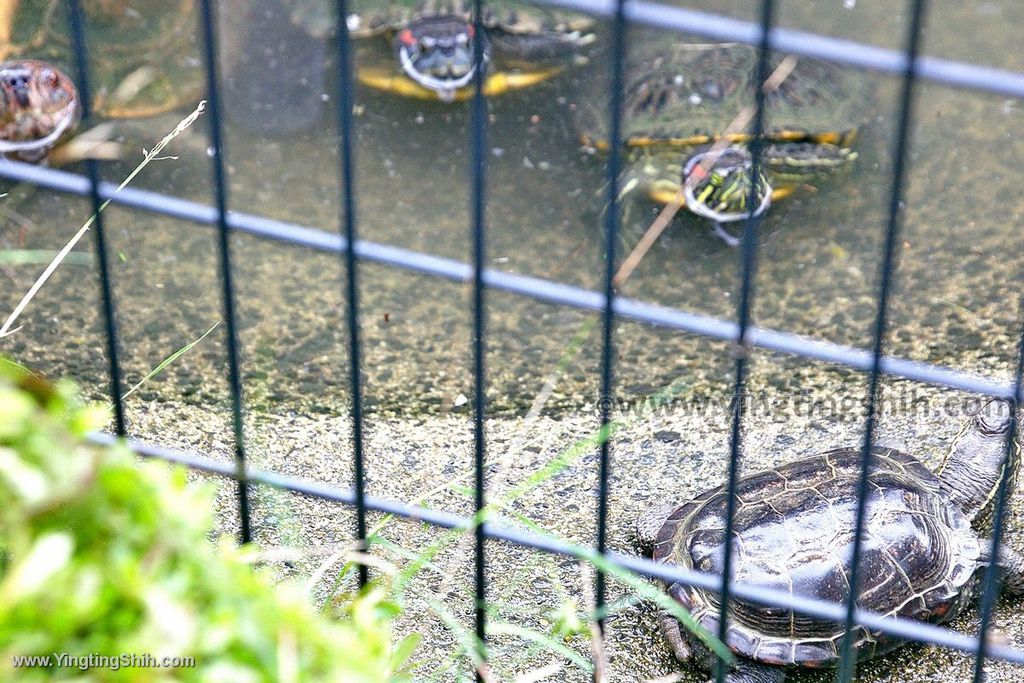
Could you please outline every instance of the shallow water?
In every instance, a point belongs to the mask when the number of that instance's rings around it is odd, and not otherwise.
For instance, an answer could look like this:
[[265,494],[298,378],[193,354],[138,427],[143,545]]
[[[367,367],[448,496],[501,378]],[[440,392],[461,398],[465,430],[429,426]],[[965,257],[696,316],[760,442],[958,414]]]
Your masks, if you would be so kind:
[[[1011,368],[1018,302],[1021,192],[1015,178],[1022,140],[1018,102],[925,84],[918,89],[889,351],[978,373]],[[580,97],[594,97],[607,58],[597,49],[590,65],[533,88],[491,100],[487,148],[488,261],[491,267],[595,288],[603,275],[600,207],[604,162],[580,151],[569,112]],[[889,186],[898,79],[872,74],[877,92],[859,144],[861,158],[854,172],[776,206],[763,226],[754,312],[758,324],[861,347],[870,345]],[[271,51],[274,67],[235,63],[239,37],[233,32],[221,45],[229,71],[227,151],[231,208],[337,231],[339,206],[330,79],[303,67],[331,54],[324,45],[288,41],[290,61]],[[412,101],[360,89],[356,95],[358,228],[363,238],[465,261],[469,254],[468,105]],[[337,258],[235,236],[235,265],[244,370],[250,406],[340,412],[345,406],[341,274]],[[360,270],[368,404],[398,414],[449,409],[470,393],[468,299],[463,287],[368,264]],[[118,257],[114,265],[127,379],[132,382],[222,317],[211,230],[144,214],[111,209],[106,222]],[[490,295],[488,385],[495,411],[521,411],[536,394],[586,316],[495,292]],[[735,315],[739,254],[718,241],[695,218],[678,217],[622,290],[640,299],[727,318]],[[101,394],[104,368],[90,271],[67,267],[32,305],[7,350],[53,374],[72,374]],[[1024,68],[1012,42],[1020,4],[991,2],[966,6],[936,2],[928,23],[925,52],[1013,69]],[[619,383],[626,390],[661,386],[684,370],[701,379],[729,371],[728,358],[697,357],[697,341],[625,322],[619,326]],[[875,3],[782,2],[782,25],[899,47],[904,17]],[[139,395],[144,399],[219,401],[224,398],[218,331]],[[147,168],[134,185],[210,202],[209,161],[201,124],[175,143],[174,155]],[[81,201],[39,193],[17,211],[33,223],[26,231],[7,221],[0,238],[3,248],[55,249],[86,214]],[[579,407],[594,399],[595,335],[565,373],[550,407]],[[130,154],[123,162],[104,166],[104,177],[117,180],[134,162],[135,152],[174,126],[181,113],[115,124]],[[4,266],[4,303],[12,306],[39,267]],[[644,230],[656,208],[634,201],[623,229],[626,247]],[[735,17],[755,18],[755,3],[708,4]],[[253,132],[253,112],[276,116],[272,133]],[[800,361],[784,359],[780,382]],[[279,131],[311,122],[302,132],[282,136]],[[246,23],[229,22],[228,30],[245,34]],[[85,359],[73,350],[94,349]]]

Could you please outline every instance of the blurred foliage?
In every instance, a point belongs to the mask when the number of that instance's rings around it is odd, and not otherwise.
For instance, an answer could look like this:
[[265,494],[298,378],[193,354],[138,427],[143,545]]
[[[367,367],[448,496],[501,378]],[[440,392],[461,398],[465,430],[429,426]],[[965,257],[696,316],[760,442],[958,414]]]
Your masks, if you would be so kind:
[[[226,540],[210,543],[212,499],[208,488],[186,486],[186,472],[160,463],[138,461],[124,446],[101,448],[84,443],[84,434],[107,423],[106,410],[80,403],[70,383],[50,384],[14,363],[0,360],[0,681],[192,681],[236,683],[275,681],[342,681],[349,683],[409,680],[402,668],[417,643],[415,635],[394,646],[390,624],[399,609],[377,588],[345,604],[337,622],[316,613],[297,586],[276,584],[253,567],[254,552]],[[14,657],[53,654],[121,656],[194,657],[195,667],[155,668],[100,666],[84,670],[73,667],[14,667]]]

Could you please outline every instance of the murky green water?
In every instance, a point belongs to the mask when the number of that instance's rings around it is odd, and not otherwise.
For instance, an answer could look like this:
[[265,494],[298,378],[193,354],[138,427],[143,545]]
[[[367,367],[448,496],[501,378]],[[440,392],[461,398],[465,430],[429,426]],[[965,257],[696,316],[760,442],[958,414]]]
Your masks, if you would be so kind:
[[[1023,142],[1019,102],[924,84],[919,88],[899,268],[892,312],[890,352],[979,372],[1010,369],[1018,308],[1021,192],[1016,173]],[[590,66],[491,102],[488,144],[488,261],[495,268],[595,288],[602,274],[599,205],[604,163],[579,151],[569,112],[579,98],[604,97],[595,93],[606,58],[596,49]],[[877,92],[860,144],[861,158],[854,173],[776,206],[765,224],[759,258],[755,320],[762,325],[862,347],[869,344],[889,188],[897,79],[872,74]],[[357,180],[359,228],[362,237],[465,261],[469,254],[468,105],[420,102],[359,90]],[[243,362],[250,408],[341,411],[345,400],[343,298],[337,258],[242,237],[234,237]],[[369,264],[360,270],[369,406],[400,413],[447,410],[470,392],[468,299],[463,287]],[[216,258],[211,230],[140,213],[110,210],[106,219],[117,258],[114,267],[127,379],[134,380],[221,318]],[[227,135],[231,207],[335,231],[338,225],[337,161],[330,108],[336,96],[323,74],[305,74],[326,103],[286,99],[295,110],[277,120],[278,130],[312,119],[306,131],[284,136],[232,124]],[[723,317],[735,315],[738,256],[691,217],[678,218],[622,290],[631,297]],[[71,373],[100,394],[104,369],[92,271],[67,266],[35,301],[6,350],[55,374]],[[495,410],[523,410],[586,316],[499,293],[490,294],[489,388]],[[928,53],[1020,70],[1024,60],[1012,44],[1022,8],[1014,2],[960,3],[934,3],[925,44]],[[660,386],[683,371],[714,378],[730,371],[728,358],[699,354],[700,341],[624,322],[619,328],[619,380],[624,389]],[[781,24],[898,48],[905,18],[887,5],[836,2],[782,2]],[[214,334],[139,395],[141,400],[221,401],[223,395],[221,339]],[[26,230],[7,220],[1,237],[3,248],[55,249],[87,214],[82,202],[41,192],[17,211],[31,222]],[[209,161],[201,125],[174,144],[177,158],[158,161],[134,185],[209,202]],[[231,121],[246,117],[246,102],[232,93],[261,93],[271,105],[295,76],[295,64],[279,72],[233,66],[225,107]],[[120,179],[137,159],[135,153],[174,126],[182,112],[116,124],[129,156],[103,168],[106,178]],[[567,370],[551,405],[577,407],[593,398],[596,336]],[[39,267],[4,265],[3,303],[12,306]],[[632,205],[624,233],[633,241],[654,216],[654,206]],[[738,17],[754,18],[756,3],[730,2],[713,8]],[[300,66],[329,51],[296,42]],[[784,359],[778,382],[787,383],[798,360]],[[222,46],[229,64],[239,41],[228,38]]]

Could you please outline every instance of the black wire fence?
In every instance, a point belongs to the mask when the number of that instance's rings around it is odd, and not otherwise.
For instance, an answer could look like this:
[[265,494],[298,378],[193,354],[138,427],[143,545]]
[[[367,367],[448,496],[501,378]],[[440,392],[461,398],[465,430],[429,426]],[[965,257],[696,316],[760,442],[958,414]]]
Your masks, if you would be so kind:
[[[733,343],[736,354],[728,484],[731,529],[742,444],[748,351],[757,348],[828,362],[866,372],[869,379],[855,539],[859,548],[864,524],[880,380],[887,375],[1009,400],[1015,408],[1021,399],[1024,370],[1024,330],[1013,383],[885,355],[884,350],[899,234],[915,88],[919,79],[1024,99],[1024,74],[918,55],[926,9],[925,0],[909,0],[905,50],[895,51],[774,26],[775,2],[763,0],[758,24],[639,0],[543,0],[546,4],[588,13],[611,20],[612,87],[608,95],[611,134],[605,236],[607,267],[602,291],[592,291],[548,280],[486,269],[485,191],[487,118],[480,67],[476,71],[470,142],[472,179],[470,217],[472,252],[469,264],[358,238],[352,109],[353,89],[346,0],[338,0],[338,139],[340,147],[340,190],[344,203],[339,234],[232,211],[226,183],[220,90],[217,73],[217,31],[213,0],[201,0],[200,36],[204,51],[212,158],[212,207],[130,187],[116,193],[114,185],[101,181],[95,162],[86,162],[86,177],[5,160],[0,162],[0,176],[91,199],[96,218],[94,225],[116,435],[96,434],[92,440],[105,444],[126,436],[118,348],[116,301],[111,283],[100,203],[105,201],[217,228],[236,458],[232,465],[201,455],[128,440],[135,452],[237,480],[242,542],[251,540],[250,484],[263,484],[353,506],[356,512],[356,537],[365,542],[367,510],[384,512],[446,528],[475,531],[476,631],[483,643],[486,634],[487,540],[498,539],[549,553],[586,558],[602,555],[606,561],[646,576],[720,592],[723,636],[731,596],[846,624],[837,681],[851,681],[856,663],[849,640],[855,624],[908,640],[940,645],[974,654],[974,682],[981,683],[986,657],[1024,664],[1024,651],[990,640],[988,630],[1001,580],[994,561],[983,575],[980,630],[974,637],[922,622],[887,617],[858,609],[854,592],[843,605],[729,581],[732,553],[727,551],[723,574],[710,575],[606,550],[611,442],[605,439],[600,448],[596,546],[588,548],[489,522],[367,496],[365,490],[358,284],[359,262],[378,263],[472,285],[473,322],[475,511],[484,509],[486,291],[505,291],[549,303],[602,313],[601,395],[611,395],[614,375],[613,326],[619,318]],[[619,225],[617,202],[620,159],[622,77],[630,23],[665,28],[717,40],[743,42],[759,47],[758,77],[766,78],[770,51],[779,51],[902,76],[902,90],[896,114],[897,126],[872,348],[865,350],[805,338],[783,331],[756,327],[752,322],[758,217],[748,218],[743,235],[741,293],[734,322],[617,296],[612,284]],[[344,261],[349,343],[355,486],[351,491],[247,467],[230,238],[233,232],[337,254]],[[80,1],[69,0],[78,82],[87,122],[91,114],[86,39]],[[1008,485],[997,492],[993,545],[997,557],[1007,510]],[[758,88],[752,150],[755,165],[760,163],[757,133],[762,129],[764,98]],[[599,610],[605,600],[605,575],[598,571],[595,593]],[[1015,410],[1007,443],[1007,456],[1018,431]],[[610,403],[602,402],[600,425],[610,421]],[[482,0],[474,0],[479,42]],[[854,551],[851,584],[861,569]],[[358,575],[362,584],[368,579],[365,566]],[[717,681],[724,681],[724,667],[718,667]]]

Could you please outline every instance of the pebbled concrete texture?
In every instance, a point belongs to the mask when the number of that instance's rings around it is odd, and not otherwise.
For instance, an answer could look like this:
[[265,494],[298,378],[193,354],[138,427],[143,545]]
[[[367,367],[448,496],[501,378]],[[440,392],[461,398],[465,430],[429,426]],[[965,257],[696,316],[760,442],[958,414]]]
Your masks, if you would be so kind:
[[[502,502],[501,521],[525,529],[536,528],[582,545],[594,543],[598,456],[595,447],[571,448],[596,434],[597,414],[590,411],[554,418],[488,420],[488,501]],[[573,559],[542,554],[493,540],[487,544],[487,600],[495,632],[490,649],[496,680],[511,680],[531,672],[550,673],[544,680],[589,680],[583,669],[550,641],[590,659],[591,641],[580,635],[564,640],[554,634],[561,609],[585,614],[593,595],[594,568]],[[726,478],[729,424],[723,403],[698,408],[680,402],[672,409],[642,416],[619,414],[624,423],[614,436],[609,500],[609,548],[636,554],[633,526],[637,515],[650,505],[672,500],[684,501]],[[457,680],[470,672],[466,657],[456,656],[472,629],[472,539],[408,521],[388,520],[371,513],[370,521],[382,540],[372,553],[399,572],[414,556],[429,553],[429,561],[408,585],[398,631],[422,633],[424,639],[415,659],[417,680]],[[371,420],[366,441],[367,494],[465,514],[471,513],[472,424],[468,414],[410,420]],[[265,547],[299,549],[290,566],[277,565],[282,575],[305,580],[318,576],[310,591],[324,600],[342,565],[334,555],[352,547],[353,514],[340,505],[258,487],[253,491],[255,535]],[[251,417],[246,425],[250,465],[345,488],[352,482],[348,419],[296,415]],[[778,408],[769,413],[752,408],[746,426],[743,472],[752,472],[833,447],[860,444],[862,423],[851,415],[820,410],[809,416],[769,392],[759,398]],[[704,673],[675,663],[657,631],[655,610],[620,581],[610,579],[608,601],[618,606],[607,619],[607,681],[705,680]],[[860,666],[857,681],[970,681],[973,657],[934,646],[911,645]],[[958,416],[928,417],[893,410],[882,414],[877,442],[909,451],[936,468],[961,421]],[[167,422],[165,409],[135,418],[133,431],[165,435],[186,424],[169,443],[232,456],[216,429],[206,433],[197,420]],[[1019,598],[1002,597],[992,622],[995,641],[1024,645],[1024,605]],[[807,406],[841,394],[859,395],[864,388],[859,377],[808,386]],[[237,515],[233,484],[218,485],[218,516],[227,532]],[[1024,510],[1019,496],[1014,499],[1006,539],[1019,550]],[[918,393],[919,406],[944,406],[946,401],[969,407],[969,398],[935,391]],[[991,660],[986,665],[989,681],[1016,681],[1022,668]],[[950,626],[966,634],[977,628],[978,613],[972,608]],[[794,681],[831,681],[829,673],[793,673]],[[889,385],[886,394],[894,397],[902,387]],[[350,575],[339,588],[343,592],[352,588]]]

